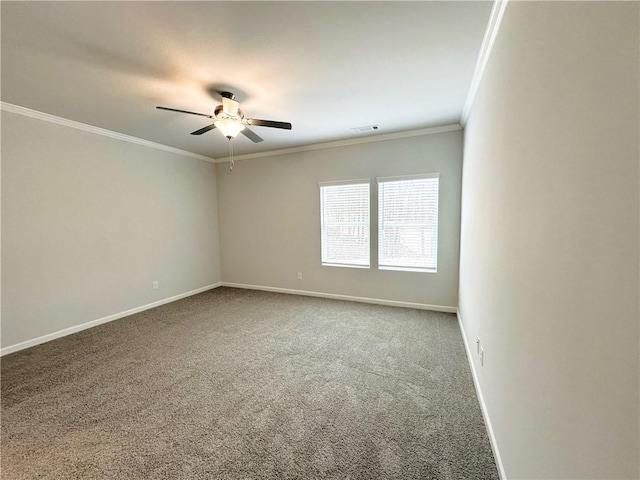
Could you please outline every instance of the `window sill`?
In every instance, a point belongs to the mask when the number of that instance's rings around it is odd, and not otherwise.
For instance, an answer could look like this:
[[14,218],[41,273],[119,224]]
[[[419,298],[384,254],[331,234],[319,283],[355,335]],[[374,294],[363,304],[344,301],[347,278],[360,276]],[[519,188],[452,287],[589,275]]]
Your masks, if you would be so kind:
[[407,272],[430,273],[437,273],[437,268],[430,268],[412,267],[390,266],[378,266],[378,269],[381,270],[400,271]]
[[370,266],[357,265],[341,264],[322,263],[321,265],[327,267],[335,267],[346,268],[365,269],[370,269]]

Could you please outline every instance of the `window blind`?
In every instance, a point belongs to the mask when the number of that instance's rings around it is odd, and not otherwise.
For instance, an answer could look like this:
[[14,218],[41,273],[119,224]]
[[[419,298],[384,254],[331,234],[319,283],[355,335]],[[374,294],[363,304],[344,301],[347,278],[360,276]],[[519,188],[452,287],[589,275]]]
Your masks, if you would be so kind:
[[321,199],[321,247],[322,265],[334,266],[369,267],[370,261],[370,230],[370,186],[369,182],[358,181],[351,183],[332,184],[320,183]]
[[379,232],[378,265],[380,269],[388,269],[426,271],[437,271],[438,209],[439,174],[435,174],[413,177],[378,178],[378,218]]

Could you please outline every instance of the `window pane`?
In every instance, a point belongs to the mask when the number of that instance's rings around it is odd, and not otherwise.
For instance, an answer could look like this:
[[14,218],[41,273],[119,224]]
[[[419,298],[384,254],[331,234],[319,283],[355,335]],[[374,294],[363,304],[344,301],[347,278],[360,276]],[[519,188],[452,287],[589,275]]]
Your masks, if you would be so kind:
[[357,183],[342,185],[324,185],[320,186],[321,196],[321,231],[322,265],[335,265],[368,267],[370,255],[369,242],[369,195],[370,187],[368,183]]
[[436,271],[437,267],[438,188],[440,183],[437,175],[426,178],[399,180],[379,180],[379,267],[385,269],[413,269],[425,271]]

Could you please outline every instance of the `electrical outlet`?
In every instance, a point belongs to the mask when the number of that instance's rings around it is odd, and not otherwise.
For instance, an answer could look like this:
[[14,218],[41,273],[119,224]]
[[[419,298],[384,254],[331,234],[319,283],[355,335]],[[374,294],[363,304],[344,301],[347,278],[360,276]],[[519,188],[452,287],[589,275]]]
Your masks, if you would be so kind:
[[297,278],[298,280],[302,280],[303,276],[302,278],[302,272],[297,272]]
[[159,287],[159,282],[157,280],[152,282],[153,289],[158,289]]
[[480,361],[482,367],[484,363],[484,350],[481,346],[480,349]]
[[480,352],[480,339],[478,336],[476,342],[477,351],[478,355]]

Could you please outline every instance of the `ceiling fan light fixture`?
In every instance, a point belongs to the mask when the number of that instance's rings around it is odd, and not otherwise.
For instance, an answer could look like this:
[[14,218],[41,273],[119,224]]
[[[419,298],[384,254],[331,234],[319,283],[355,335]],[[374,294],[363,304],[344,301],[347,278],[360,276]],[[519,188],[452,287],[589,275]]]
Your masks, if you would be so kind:
[[245,129],[245,126],[240,120],[231,118],[221,118],[215,120],[214,124],[222,133],[222,134],[228,138],[235,138],[241,131]]
[[[241,133],[254,143],[259,143],[263,141],[261,137],[252,131],[249,127],[254,126],[289,130],[293,129],[291,123],[269,120],[249,118],[245,118],[244,114],[239,107],[239,103],[235,99],[235,95],[230,92],[220,92],[222,97],[222,104],[216,106],[212,115],[161,106],[157,106],[158,109],[200,116],[212,119],[213,123],[190,133],[193,135],[201,135],[212,130],[217,128],[224,136],[231,140]],[[228,142],[230,147],[232,142]]]

